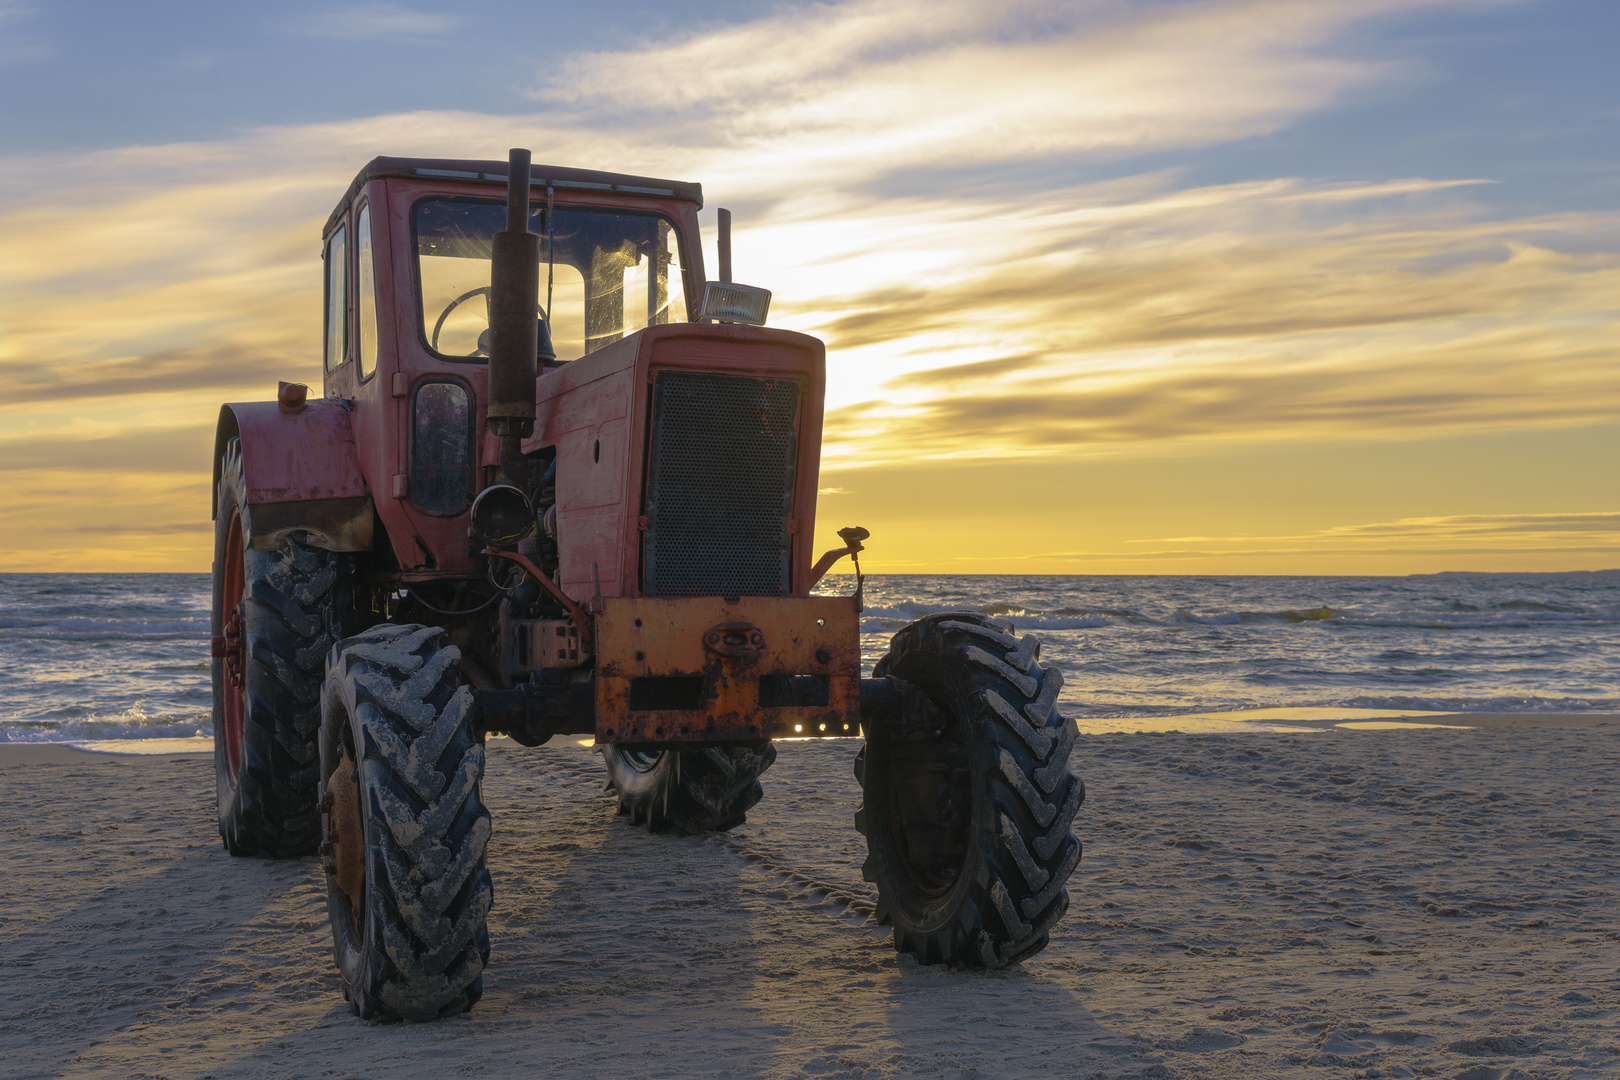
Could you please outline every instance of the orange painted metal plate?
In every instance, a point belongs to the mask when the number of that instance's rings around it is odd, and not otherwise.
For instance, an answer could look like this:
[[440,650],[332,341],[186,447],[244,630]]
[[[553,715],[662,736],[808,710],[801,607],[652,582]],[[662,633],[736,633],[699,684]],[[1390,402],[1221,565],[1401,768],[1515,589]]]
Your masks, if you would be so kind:
[[[631,744],[736,741],[768,738],[853,736],[859,733],[860,654],[858,613],[852,597],[636,598],[608,598],[596,618],[596,736],[599,743]],[[760,678],[767,675],[820,676],[827,680],[828,696],[825,706],[764,707],[760,703]],[[701,678],[701,699],[691,708],[631,708],[637,679],[684,678],[693,691]]]

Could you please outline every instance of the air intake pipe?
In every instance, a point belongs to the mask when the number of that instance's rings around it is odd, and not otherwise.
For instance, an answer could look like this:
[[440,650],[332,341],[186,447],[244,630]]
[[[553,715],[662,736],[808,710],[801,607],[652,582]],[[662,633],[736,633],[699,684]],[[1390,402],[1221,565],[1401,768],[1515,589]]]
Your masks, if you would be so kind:
[[488,428],[503,439],[531,435],[535,412],[536,357],[538,341],[538,275],[541,237],[528,229],[531,161],[530,150],[513,148],[509,153],[506,229],[493,237],[489,301]]

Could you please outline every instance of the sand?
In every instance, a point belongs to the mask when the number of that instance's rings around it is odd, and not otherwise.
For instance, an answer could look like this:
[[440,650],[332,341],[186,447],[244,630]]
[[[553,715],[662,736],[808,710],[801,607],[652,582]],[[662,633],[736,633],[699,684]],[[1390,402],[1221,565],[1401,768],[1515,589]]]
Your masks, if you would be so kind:
[[493,953],[484,999],[470,1017],[427,1025],[364,1026],[346,1010],[331,961],[318,862],[229,859],[214,833],[211,761],[200,755],[117,757],[58,748],[0,746],[0,1077],[27,1077],[856,1076],[1103,1077],[1437,1076],[1469,1080],[1620,1076],[1620,722],[1611,716],[1568,726],[1481,725],[1472,730],[1085,735],[1075,756],[1090,793],[1077,826],[1087,849],[1052,946],[1018,970],[992,974],[923,968],[894,954],[886,931],[868,923],[872,891],[860,880],[861,838],[852,830],[854,742],[785,743],[750,822],[726,838],[655,838],[616,819],[596,755],[574,744],[528,750],[493,740],[485,795],[495,815]]

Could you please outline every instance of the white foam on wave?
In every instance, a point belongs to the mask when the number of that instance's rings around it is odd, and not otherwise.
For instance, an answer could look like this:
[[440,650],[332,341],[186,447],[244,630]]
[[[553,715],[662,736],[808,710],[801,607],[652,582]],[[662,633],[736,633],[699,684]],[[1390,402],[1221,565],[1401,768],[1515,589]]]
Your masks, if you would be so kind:
[[79,717],[61,720],[18,720],[0,721],[0,742],[23,743],[41,742],[70,743],[88,740],[137,740],[203,737],[213,737],[211,712],[147,715],[137,707],[117,714]]
[[1116,616],[1100,615],[1078,616],[1064,616],[1060,615],[1046,616],[1035,615],[1012,618],[1017,633],[1025,632],[1061,630],[1095,629],[1128,624],[1131,620]]

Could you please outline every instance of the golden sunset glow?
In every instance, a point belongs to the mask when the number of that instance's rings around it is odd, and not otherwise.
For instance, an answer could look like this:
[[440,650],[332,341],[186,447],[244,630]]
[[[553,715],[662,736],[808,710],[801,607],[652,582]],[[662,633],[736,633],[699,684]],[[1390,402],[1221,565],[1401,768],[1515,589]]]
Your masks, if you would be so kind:
[[1360,21],[1435,4],[1227,2],[1082,10],[894,1],[811,7],[622,51],[585,53],[526,86],[531,115],[424,112],[259,129],[216,141],[10,158],[0,174],[0,375],[0,570],[207,570],[209,455],[220,401],[270,399],[278,378],[320,384],[320,226],[358,167],[376,154],[491,158],[530,145],[536,161],[702,181],[708,205],[734,208],[737,279],[774,290],[771,324],[819,335],[829,346],[829,395],[817,548],[835,547],[838,526],[861,523],[874,533],[862,566],[874,572],[1097,573],[1328,573],[1593,569],[1620,564],[1620,211],[1502,208],[1490,173],[1193,181],[1175,155],[1278,131],[1394,74],[1329,47]]

